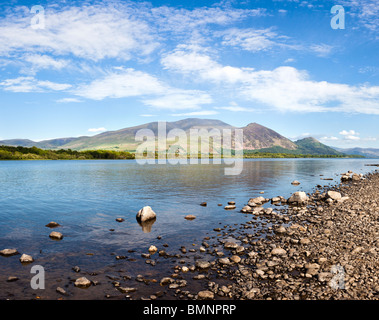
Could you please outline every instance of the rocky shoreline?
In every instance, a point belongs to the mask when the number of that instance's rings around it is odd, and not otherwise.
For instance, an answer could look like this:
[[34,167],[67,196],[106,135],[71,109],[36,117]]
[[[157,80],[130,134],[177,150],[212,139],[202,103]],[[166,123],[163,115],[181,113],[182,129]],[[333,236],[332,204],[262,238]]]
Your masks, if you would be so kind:
[[[248,200],[246,205],[230,201],[225,210],[239,210],[249,218],[246,223],[222,226],[213,229],[210,234],[190,247],[182,246],[179,250],[170,248],[167,244],[162,244],[160,236],[141,256],[137,263],[153,270],[159,266],[159,271],[143,274],[131,274],[122,270],[112,271],[112,275],[106,272],[91,272],[74,265],[66,279],[57,279],[50,286],[45,296],[40,294],[41,299],[130,299],[153,300],[157,299],[224,300],[301,300],[305,299],[318,300],[340,299],[375,300],[379,299],[379,198],[379,172],[373,172],[364,176],[350,173],[342,174],[341,184],[327,188],[319,185],[314,193],[295,192],[289,199],[279,196],[269,199],[262,196]],[[7,280],[8,286],[5,291],[12,291],[11,284],[20,282],[16,275],[9,275]],[[25,289],[28,283],[24,282],[24,299],[36,298],[36,294]],[[19,253],[5,248],[1,254],[11,256]],[[114,255],[113,259],[119,262],[128,261],[125,256]],[[22,256],[21,262],[30,263],[34,258]],[[19,299],[17,294],[1,298]],[[197,216],[191,215],[184,218],[193,221]],[[116,221],[122,223],[122,219]]]
[[[362,176],[350,172],[342,175],[341,184],[330,189],[320,189],[298,202],[280,197],[270,200],[273,204],[277,202],[293,202],[288,207],[277,212],[271,208],[264,209],[261,205],[268,200],[261,197],[250,199],[249,205],[255,205],[250,211],[246,205],[241,211],[253,213],[252,225],[257,217],[264,218],[267,223],[266,237],[257,239],[255,234],[248,232],[236,235],[222,228],[215,230],[235,239],[221,242],[224,250],[215,249],[212,254],[219,257],[210,262],[197,261],[195,265],[196,270],[209,270],[204,277],[210,279],[209,272],[216,274],[215,279],[208,281],[206,289],[194,294],[178,289],[176,294],[193,299],[216,299],[222,297],[232,299],[264,299],[297,300],[303,299],[320,300],[338,299],[373,300],[379,299],[379,205],[377,196],[379,192],[379,173],[373,173]],[[233,280],[231,284],[218,283],[218,279]],[[178,283],[172,278],[165,278],[165,283]],[[298,201],[298,193],[292,196]],[[249,224],[243,227],[249,230]]]

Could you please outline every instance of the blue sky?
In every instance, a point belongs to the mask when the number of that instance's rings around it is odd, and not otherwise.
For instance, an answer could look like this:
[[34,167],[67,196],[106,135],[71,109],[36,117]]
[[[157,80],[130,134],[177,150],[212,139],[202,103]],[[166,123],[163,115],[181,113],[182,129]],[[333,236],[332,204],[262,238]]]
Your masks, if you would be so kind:
[[[239,127],[256,122],[273,129],[285,136],[293,139],[312,136],[329,145],[341,147],[379,147],[379,78],[378,49],[379,11],[375,0],[307,1],[252,1],[120,1],[14,1],[0,4],[0,139],[25,138],[36,140],[97,134],[105,130],[113,130],[159,120],[174,121],[190,117],[218,119]],[[330,22],[333,16],[330,9],[337,4],[343,6],[345,13],[345,29],[333,29]],[[39,4],[44,10],[44,26],[30,9]]]

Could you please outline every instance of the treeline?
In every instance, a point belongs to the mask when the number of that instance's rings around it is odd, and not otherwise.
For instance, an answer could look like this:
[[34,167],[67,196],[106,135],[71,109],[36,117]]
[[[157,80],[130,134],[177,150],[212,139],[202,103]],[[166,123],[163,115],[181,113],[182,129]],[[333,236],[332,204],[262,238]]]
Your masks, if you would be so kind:
[[[26,147],[0,146],[0,160],[78,160],[109,159],[135,159],[135,154],[130,152],[123,151],[103,150],[96,150],[78,151],[69,149],[53,150],[46,150],[35,147]],[[246,158],[364,158],[363,156],[357,155],[323,155],[301,154],[278,153],[255,151],[245,151],[243,157]],[[213,158],[213,154],[210,154],[206,157]],[[198,158],[201,159],[202,155],[198,153]],[[194,156],[187,155],[188,159],[189,158]],[[158,158],[157,152],[154,157]]]
[[5,146],[0,146],[0,160],[80,160],[107,159],[135,159],[134,154],[127,152],[122,151],[100,150],[77,151],[69,149],[53,150],[46,150],[35,147],[30,147],[32,148],[17,146],[19,147]]
[[258,152],[249,152],[244,154],[244,158],[365,158],[364,156],[356,155],[347,155],[343,154],[339,155],[329,155],[327,154],[323,155],[305,154],[300,154],[280,153]]

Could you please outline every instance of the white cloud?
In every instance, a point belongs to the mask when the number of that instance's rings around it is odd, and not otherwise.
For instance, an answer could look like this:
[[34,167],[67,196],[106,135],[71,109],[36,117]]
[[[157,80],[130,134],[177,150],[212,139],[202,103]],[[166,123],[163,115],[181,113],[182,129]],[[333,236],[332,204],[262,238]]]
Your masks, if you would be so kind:
[[342,135],[344,140],[353,141],[357,141],[361,139],[359,136],[360,134],[354,130],[343,130],[338,134]]
[[350,131],[345,130],[341,130],[343,131],[339,132],[339,134],[344,136],[353,135],[359,135],[359,133],[358,133],[354,130],[348,130]]
[[97,133],[107,131],[107,129],[103,127],[99,127],[101,128],[92,128],[88,129],[88,132],[95,133]]
[[144,117],[153,117],[157,115],[152,114],[142,114],[139,116]]
[[365,28],[375,32],[379,29],[379,9],[378,5],[377,0],[342,0],[340,4],[344,6],[349,7],[348,10],[345,9],[351,18],[357,19],[358,23]]
[[60,99],[55,102],[62,103],[78,103],[83,101],[76,98],[62,98],[64,99]]
[[121,98],[164,93],[168,88],[156,78],[146,73],[129,68],[121,71],[120,72],[110,73],[101,79],[95,80],[89,84],[82,85],[74,91],[75,94],[82,97],[94,100],[102,100],[106,98]]
[[155,8],[152,8],[150,13],[145,12],[145,16],[146,16],[154,20],[160,30],[164,31],[168,31],[176,33],[188,33],[189,30],[193,31],[203,29],[208,25],[212,24],[215,25],[226,25],[250,16],[256,17],[265,15],[265,9],[260,8],[254,9],[236,9],[228,6],[220,7],[202,7],[189,10],[182,8],[178,8],[163,6]]
[[173,110],[190,109],[200,109],[201,105],[213,103],[213,100],[210,95],[204,92],[195,90],[188,90],[170,89],[166,94],[150,99],[145,99],[141,101],[148,106],[160,109],[169,109]]
[[139,71],[130,68],[119,70],[109,74],[103,78],[94,81],[89,84],[82,85],[74,91],[75,95],[94,100],[102,100],[108,98],[116,98],[141,97],[143,103],[148,106],[160,109],[169,109],[173,110],[184,109],[200,109],[202,104],[211,104],[213,101],[210,95],[200,90],[186,90],[174,88],[147,73]]
[[200,116],[215,115],[219,113],[217,111],[207,110],[202,110],[204,111],[200,111],[190,112],[186,113],[172,114],[172,116]]
[[47,55],[31,54],[29,54],[24,56],[24,60],[32,65],[32,68],[37,70],[42,69],[53,69],[60,70],[65,67],[69,64],[69,60],[59,59],[55,59]]
[[339,139],[340,138],[333,136],[328,136],[330,137],[326,136],[323,136],[325,137],[321,137],[320,140],[320,141],[324,142],[323,141],[327,142],[328,141],[338,141]]
[[343,138],[346,140],[350,140],[355,141],[360,140],[360,137],[352,135],[348,135]]
[[333,51],[334,47],[330,45],[324,44],[314,44],[309,47],[309,49],[310,51],[316,53],[316,55],[320,56],[321,57],[325,57],[329,55]]
[[46,27],[42,30],[30,28],[30,13],[28,8],[24,7],[25,10],[17,10],[0,21],[0,54],[7,55],[15,54],[20,50],[36,54],[43,52],[49,52],[55,55],[71,55],[96,61],[105,58],[114,58],[126,60],[130,59],[133,54],[148,55],[160,45],[155,39],[148,24],[142,20],[134,19],[130,8],[120,2],[107,5],[84,5],[80,7],[72,6],[57,8],[51,6],[45,9],[45,15]]
[[20,77],[13,79],[8,79],[0,82],[0,86],[2,86],[6,91],[19,92],[25,92],[23,93],[31,92],[35,92],[58,91],[63,91],[71,88],[71,84],[66,84],[56,83],[46,80],[38,80],[33,77]]
[[165,55],[161,61],[163,68],[188,76],[201,82],[210,82],[227,85],[235,85],[235,93],[239,93],[240,97],[250,101],[258,102],[271,108],[281,111],[306,112],[324,112],[328,111],[337,112],[373,114],[379,114],[379,86],[360,85],[356,86],[338,83],[332,83],[325,81],[313,81],[307,72],[288,66],[283,66],[270,70],[258,70],[221,65],[205,53],[182,46],[178,46],[174,51]]
[[253,112],[256,110],[247,108],[244,107],[236,106],[230,105],[232,106],[220,107],[215,107],[215,109],[231,111],[232,112]]
[[334,48],[333,46],[321,43],[322,44],[311,44],[299,43],[287,36],[279,34],[272,28],[261,29],[247,28],[248,29],[233,28],[223,31],[214,33],[217,36],[222,36],[222,44],[230,46],[255,53],[261,51],[265,51],[272,50],[276,48],[287,49],[310,53],[315,54],[321,57],[325,57],[331,54]]
[[0,55],[21,58],[19,52],[27,52],[32,55],[46,56],[44,60],[34,58],[34,63],[45,65],[53,63],[55,69],[61,66],[47,60],[46,54],[57,56],[70,56],[97,61],[110,58],[126,61],[132,59],[144,59],[161,47],[161,43],[165,41],[168,34],[172,37],[192,37],[198,34],[205,33],[208,25],[219,25],[223,26],[253,16],[261,16],[265,14],[265,9],[236,9],[228,6],[210,7],[200,7],[189,10],[182,8],[164,6],[154,7],[150,3],[115,0],[111,1],[87,3],[80,5],[71,4],[65,5],[63,1],[58,5],[45,5],[45,26],[43,30],[30,28],[31,15],[29,7],[15,6],[5,17],[0,20]]
[[271,28],[263,29],[243,29],[233,28],[228,30],[227,30],[220,33],[223,39],[222,44],[241,48],[241,49],[253,52],[256,52],[269,49],[275,46],[285,45],[278,41],[286,37],[280,37],[277,33],[273,32]]

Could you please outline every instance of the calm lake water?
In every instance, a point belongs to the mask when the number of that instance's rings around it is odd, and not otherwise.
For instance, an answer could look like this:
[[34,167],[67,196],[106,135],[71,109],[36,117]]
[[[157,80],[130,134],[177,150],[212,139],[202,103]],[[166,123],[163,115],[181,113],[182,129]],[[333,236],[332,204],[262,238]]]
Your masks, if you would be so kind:
[[[326,185],[339,183],[341,173],[351,170],[358,173],[365,173],[377,169],[364,164],[373,164],[376,160],[358,159],[245,159],[242,174],[235,176],[224,176],[224,165],[140,165],[132,161],[0,161],[0,249],[17,248],[19,252],[32,255],[36,261],[41,260],[49,261],[50,269],[79,265],[83,267],[102,268],[106,265],[111,253],[133,257],[132,249],[139,255],[152,244],[157,245],[157,236],[161,236],[163,242],[178,246],[190,243],[202,237],[220,224],[236,224],[246,222],[251,216],[240,213],[240,209],[253,197],[260,196],[259,192],[264,191],[264,197],[269,198],[280,195],[286,197],[299,190],[312,192],[317,184]],[[144,232],[136,220],[136,212],[148,204],[157,214],[157,219],[151,227],[151,232]],[[48,235],[52,230],[44,226],[52,220],[63,225],[56,230],[65,235],[62,241],[52,241]],[[0,257],[0,272],[9,274],[10,268],[20,268],[18,259]],[[224,206],[231,200],[236,202],[237,210],[224,210]],[[194,214],[197,218],[191,221],[183,219],[186,214]],[[302,183],[298,186],[290,185],[295,178]],[[118,217],[126,219],[121,223],[114,221]],[[206,207],[198,205],[204,201],[208,203]],[[333,181],[321,179],[333,177]],[[55,258],[60,264],[52,263]],[[91,252],[92,256],[81,254]]]

